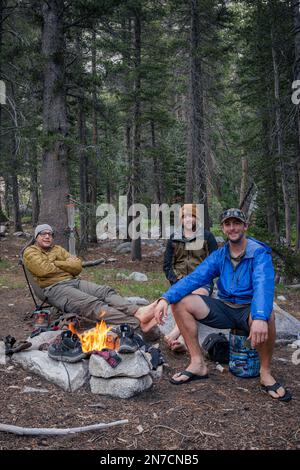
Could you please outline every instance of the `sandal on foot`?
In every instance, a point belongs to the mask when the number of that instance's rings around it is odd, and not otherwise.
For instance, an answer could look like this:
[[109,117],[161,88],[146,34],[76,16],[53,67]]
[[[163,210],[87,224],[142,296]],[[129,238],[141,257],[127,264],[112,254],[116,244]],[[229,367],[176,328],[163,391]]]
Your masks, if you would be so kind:
[[171,384],[176,385],[180,385],[188,383],[192,381],[200,380],[209,378],[209,376],[208,374],[202,375],[198,375],[191,372],[187,370],[181,371],[179,375],[182,375],[188,377],[188,379],[186,380],[176,380],[173,378],[172,378],[169,380]]
[[278,389],[283,385],[278,382],[276,382],[272,385],[265,385],[261,384],[262,389],[272,398],[279,401],[284,402],[288,402],[292,399],[292,395],[290,391],[287,389],[285,389],[285,394],[282,396],[275,397],[270,394],[269,392],[272,391],[276,393],[277,393]]

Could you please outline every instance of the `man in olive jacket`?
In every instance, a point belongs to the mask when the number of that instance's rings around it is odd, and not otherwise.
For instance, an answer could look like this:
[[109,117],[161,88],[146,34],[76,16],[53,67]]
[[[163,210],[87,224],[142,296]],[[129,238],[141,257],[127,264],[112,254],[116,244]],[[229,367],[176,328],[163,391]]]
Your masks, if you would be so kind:
[[43,292],[49,303],[64,312],[77,314],[98,322],[101,317],[101,313],[105,312],[104,320],[109,324],[116,325],[127,323],[134,328],[140,327],[143,333],[150,333],[156,323],[153,317],[153,306],[140,307],[128,301],[109,286],[97,284],[83,280],[77,277],[82,270],[82,264],[80,258],[73,256],[60,245],[54,245],[54,233],[52,227],[47,224],[37,225],[35,232],[35,243],[24,250],[23,259],[26,267],[33,276],[38,285],[42,288]]

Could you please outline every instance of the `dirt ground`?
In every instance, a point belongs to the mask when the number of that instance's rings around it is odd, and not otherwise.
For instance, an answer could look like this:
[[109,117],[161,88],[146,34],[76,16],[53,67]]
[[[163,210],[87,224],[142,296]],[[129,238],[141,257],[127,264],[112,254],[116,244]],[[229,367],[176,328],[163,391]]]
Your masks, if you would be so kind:
[[[300,397],[300,365],[294,365],[291,360],[293,350],[284,345],[276,346],[274,355],[273,370],[276,378],[286,384],[293,394],[293,400],[287,404],[281,403],[269,397],[261,391],[258,379],[239,379],[228,373],[220,373],[213,362],[209,363],[210,380],[179,386],[170,385],[169,378],[172,374],[183,369],[188,363],[188,356],[171,353],[161,340],[161,346],[167,365],[162,378],[156,381],[150,390],[128,400],[115,399],[92,394],[87,386],[73,393],[65,392],[49,382],[24,370],[16,365],[0,365],[0,389],[1,411],[0,422],[25,427],[76,427],[119,420],[128,419],[128,424],[97,432],[91,432],[59,437],[46,437],[20,436],[0,432],[0,450],[56,450],[60,449],[95,450],[184,450],[225,449],[300,449],[299,401]],[[0,288],[0,336],[13,335],[22,340],[33,330],[30,315],[34,307],[27,288],[19,287],[12,289]],[[0,241],[0,254],[2,259],[8,259],[16,265],[18,251],[24,240],[12,236]],[[103,254],[117,258],[114,267],[130,269],[129,255],[118,255],[112,251],[104,252],[102,247],[93,247],[88,253],[87,259],[100,258]],[[295,291],[286,295],[287,301],[278,304],[300,319],[300,293]],[[161,270],[162,258],[146,257],[142,262],[132,265],[132,270],[145,272]],[[21,269],[13,267],[7,274],[20,284],[24,281]],[[49,393],[21,393],[24,385],[47,389]],[[107,269],[105,264],[94,269]]]

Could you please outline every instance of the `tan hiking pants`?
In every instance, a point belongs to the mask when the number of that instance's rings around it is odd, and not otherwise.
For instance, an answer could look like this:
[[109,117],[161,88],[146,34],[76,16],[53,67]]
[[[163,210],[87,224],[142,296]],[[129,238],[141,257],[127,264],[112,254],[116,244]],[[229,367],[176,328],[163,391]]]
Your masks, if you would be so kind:
[[45,288],[44,293],[49,303],[66,313],[73,313],[90,319],[95,321],[99,321],[101,312],[105,311],[104,319],[106,323],[113,325],[118,325],[122,323],[128,323],[134,328],[139,327],[139,320],[133,316],[138,308],[138,306],[129,302],[123,297],[117,294],[115,290],[108,286],[103,286],[77,278],[64,281]]

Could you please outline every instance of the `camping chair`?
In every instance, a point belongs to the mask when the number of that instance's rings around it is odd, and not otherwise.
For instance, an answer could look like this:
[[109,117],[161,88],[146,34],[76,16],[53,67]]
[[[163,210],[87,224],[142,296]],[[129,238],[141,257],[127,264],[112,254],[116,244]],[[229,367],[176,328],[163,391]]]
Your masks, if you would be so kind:
[[[28,269],[27,269],[23,259],[23,254],[26,248],[34,244],[35,240],[33,236],[26,244],[22,249],[19,256],[19,263],[22,267],[29,290],[35,305],[35,310],[32,314],[33,317],[34,313],[40,312],[44,309],[50,310],[52,315],[56,316],[56,321],[51,322],[50,328],[56,326],[61,328],[65,325],[69,323],[73,320],[75,321],[78,316],[74,314],[62,311],[47,302],[47,298],[44,294],[43,289],[38,285],[33,276]],[[42,303],[38,303],[35,298],[37,297]]]
[[[40,310],[44,307],[51,307],[51,305],[46,305],[47,299],[43,292],[41,288],[36,282],[33,276],[30,272],[26,267],[23,258],[23,254],[26,248],[34,244],[35,239],[32,237],[21,250],[19,258],[19,263],[22,267],[25,277],[30,293],[34,302],[35,308],[36,310]],[[39,299],[42,303],[37,303],[35,296]]]

